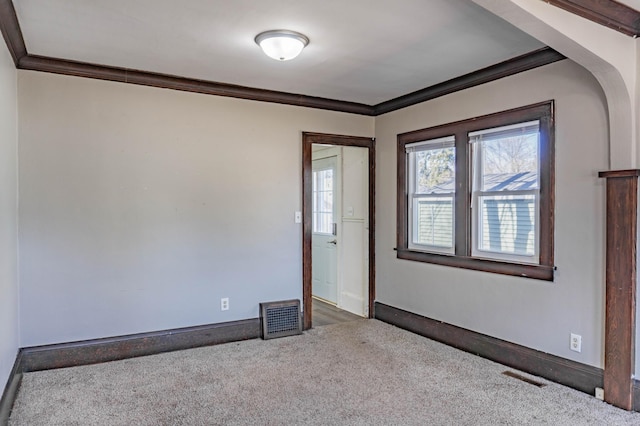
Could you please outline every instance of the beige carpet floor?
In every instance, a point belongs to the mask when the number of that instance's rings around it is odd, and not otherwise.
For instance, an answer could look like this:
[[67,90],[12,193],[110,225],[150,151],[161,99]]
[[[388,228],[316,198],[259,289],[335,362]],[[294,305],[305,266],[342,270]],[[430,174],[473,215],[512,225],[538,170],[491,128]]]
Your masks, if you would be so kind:
[[578,391],[540,379],[547,386],[539,387],[502,374],[508,368],[374,320],[360,320],[352,322],[319,327],[299,336],[264,341],[254,340],[93,365],[25,374],[9,422],[10,426],[65,425],[640,425],[640,413],[625,412]]

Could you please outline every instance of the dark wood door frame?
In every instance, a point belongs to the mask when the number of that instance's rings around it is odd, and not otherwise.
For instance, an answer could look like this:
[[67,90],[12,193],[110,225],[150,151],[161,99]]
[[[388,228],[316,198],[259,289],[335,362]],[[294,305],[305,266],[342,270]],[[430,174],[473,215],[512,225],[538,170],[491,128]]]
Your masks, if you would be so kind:
[[604,395],[605,401],[618,407],[628,410],[640,408],[633,406],[633,376],[635,372],[636,296],[638,197],[638,180],[640,169],[600,172],[599,176],[606,179],[606,253],[605,338]]
[[303,250],[303,321],[304,329],[310,329],[312,325],[312,147],[313,143],[340,146],[368,148],[369,179],[368,212],[369,229],[368,234],[368,247],[369,265],[368,269],[369,287],[368,292],[369,318],[374,318],[375,286],[375,138],[348,136],[303,132],[302,143],[302,178]]

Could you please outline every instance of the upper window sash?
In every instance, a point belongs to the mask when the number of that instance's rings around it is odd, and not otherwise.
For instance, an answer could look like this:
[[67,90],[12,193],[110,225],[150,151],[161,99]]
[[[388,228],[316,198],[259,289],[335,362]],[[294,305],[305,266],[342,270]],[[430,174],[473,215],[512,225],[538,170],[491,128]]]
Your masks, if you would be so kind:
[[[425,194],[434,193],[437,189],[437,193],[450,192],[455,192],[455,190],[451,191],[446,191],[441,188],[427,187],[425,192],[420,191],[418,163],[417,165],[418,157],[416,154],[424,152],[450,148],[454,148],[453,175],[453,179],[455,179],[455,136],[448,136],[440,138],[406,144],[405,149],[408,167],[407,168],[407,182],[408,186],[407,190],[409,194]],[[453,189],[456,188],[454,184]]]

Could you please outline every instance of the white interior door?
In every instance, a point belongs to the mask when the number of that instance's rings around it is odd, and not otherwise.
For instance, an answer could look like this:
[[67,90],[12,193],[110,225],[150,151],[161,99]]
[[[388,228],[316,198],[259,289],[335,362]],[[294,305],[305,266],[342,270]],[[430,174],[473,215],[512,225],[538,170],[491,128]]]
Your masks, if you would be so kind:
[[338,304],[338,255],[337,220],[339,216],[338,205],[338,191],[340,187],[337,156],[331,156],[313,161],[313,190],[312,249],[312,295],[334,304]]

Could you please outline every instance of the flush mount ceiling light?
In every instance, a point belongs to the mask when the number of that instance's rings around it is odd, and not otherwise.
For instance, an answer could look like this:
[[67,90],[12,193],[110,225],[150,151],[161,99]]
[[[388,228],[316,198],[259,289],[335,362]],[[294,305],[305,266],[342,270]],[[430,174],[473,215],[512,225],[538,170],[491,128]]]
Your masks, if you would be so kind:
[[262,49],[267,56],[279,61],[284,61],[292,59],[298,56],[306,45],[309,43],[309,39],[303,34],[287,30],[273,30],[260,33],[256,36],[255,41]]

